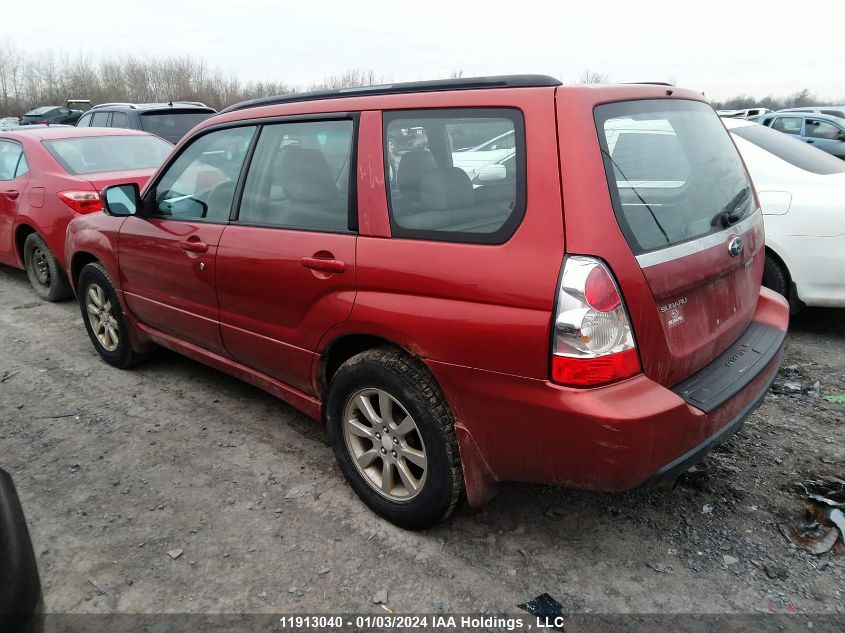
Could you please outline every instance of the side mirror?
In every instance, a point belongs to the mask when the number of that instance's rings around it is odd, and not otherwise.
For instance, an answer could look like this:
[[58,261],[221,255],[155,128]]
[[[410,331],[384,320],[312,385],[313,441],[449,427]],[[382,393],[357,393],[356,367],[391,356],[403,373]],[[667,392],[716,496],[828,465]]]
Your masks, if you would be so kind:
[[106,187],[103,192],[103,200],[105,212],[110,215],[119,217],[135,215],[141,207],[141,200],[139,188],[136,182]]
[[481,167],[478,171],[478,182],[492,182],[504,180],[507,176],[507,171],[505,165],[501,164],[492,164]]

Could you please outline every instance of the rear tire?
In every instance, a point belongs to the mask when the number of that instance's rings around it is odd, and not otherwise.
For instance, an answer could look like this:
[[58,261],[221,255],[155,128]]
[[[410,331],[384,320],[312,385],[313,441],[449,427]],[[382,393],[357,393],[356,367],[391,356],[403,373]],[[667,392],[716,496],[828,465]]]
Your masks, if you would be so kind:
[[109,275],[100,263],[90,263],[83,267],[78,277],[78,300],[86,330],[96,350],[103,360],[117,368],[127,368],[141,361],[143,357],[132,349],[122,308]]
[[766,254],[764,265],[763,280],[763,285],[771,289],[785,297],[789,303],[790,309],[790,313],[794,315],[800,310],[800,304],[793,290],[790,276],[784,265],[778,260],[770,254]]
[[23,250],[25,270],[29,281],[36,293],[43,299],[50,302],[56,302],[70,298],[73,293],[65,273],[41,237],[36,233],[31,233],[25,240]]
[[462,491],[463,477],[454,428],[454,419],[439,386],[422,362],[390,345],[365,351],[346,361],[331,378],[326,408],[328,433],[341,470],[356,494],[377,514],[401,527],[414,530],[427,528],[447,518],[454,508]]

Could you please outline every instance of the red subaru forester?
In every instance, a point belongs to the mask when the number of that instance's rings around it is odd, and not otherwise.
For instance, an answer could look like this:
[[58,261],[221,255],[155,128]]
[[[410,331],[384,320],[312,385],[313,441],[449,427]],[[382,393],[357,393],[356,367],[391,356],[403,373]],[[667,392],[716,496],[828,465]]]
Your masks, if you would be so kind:
[[695,93],[663,85],[567,86],[541,75],[435,81],[283,96],[234,105],[191,131],[144,188],[123,184],[105,190],[106,212],[73,220],[67,235],[68,266],[91,341],[107,363],[126,368],[160,344],[267,390],[326,424],[341,469],[356,493],[377,513],[406,528],[424,528],[448,516],[464,490],[471,505],[488,501],[500,480],[543,482],[609,491],[671,482],[713,446],[729,437],[760,402],[778,370],[788,319],[787,303],[760,285],[764,258],[762,215],[745,167],[716,113]]

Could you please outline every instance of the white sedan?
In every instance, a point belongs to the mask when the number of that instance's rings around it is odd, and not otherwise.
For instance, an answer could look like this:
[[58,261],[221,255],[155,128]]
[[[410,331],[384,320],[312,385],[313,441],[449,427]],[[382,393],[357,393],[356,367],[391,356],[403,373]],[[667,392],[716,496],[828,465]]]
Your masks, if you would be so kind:
[[788,297],[794,313],[802,304],[810,306],[845,307],[845,161],[841,160],[779,132],[753,122],[734,119],[723,119],[724,124],[731,133],[752,177],[765,216],[766,256],[763,284]]

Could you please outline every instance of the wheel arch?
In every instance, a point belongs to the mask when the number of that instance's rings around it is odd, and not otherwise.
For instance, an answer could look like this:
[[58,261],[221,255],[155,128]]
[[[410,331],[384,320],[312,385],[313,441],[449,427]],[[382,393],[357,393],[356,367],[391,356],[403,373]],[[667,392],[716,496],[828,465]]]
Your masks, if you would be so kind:
[[77,286],[79,275],[83,267],[91,263],[96,263],[100,262],[99,258],[87,251],[76,252],[72,257],[69,276],[71,285],[75,292],[77,292]]
[[34,233],[38,233],[37,229],[30,224],[22,222],[15,229],[14,237],[15,253],[19,264],[22,268],[24,265],[24,245],[28,236]]

